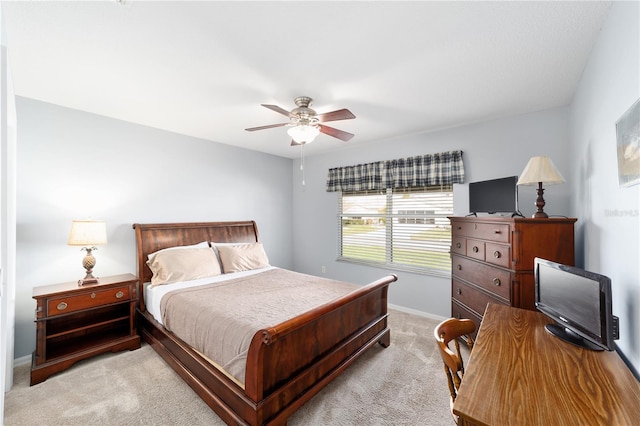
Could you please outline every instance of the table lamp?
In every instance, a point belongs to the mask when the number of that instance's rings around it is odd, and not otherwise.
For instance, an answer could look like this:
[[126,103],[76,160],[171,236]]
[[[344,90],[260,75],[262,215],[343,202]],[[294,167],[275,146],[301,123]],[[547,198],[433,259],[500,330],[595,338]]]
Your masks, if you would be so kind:
[[98,283],[98,278],[94,277],[92,273],[94,267],[96,263],[96,258],[92,255],[92,251],[97,249],[96,245],[107,244],[106,227],[105,221],[91,220],[73,220],[71,229],[68,241],[68,245],[77,246],[84,246],[80,249],[86,251],[86,255],[83,260],[82,264],[86,271],[86,276],[77,282],[80,285],[94,284]]
[[538,185],[537,194],[538,196],[535,204],[537,208],[537,212],[532,215],[533,218],[548,218],[548,215],[543,210],[545,203],[543,196],[544,190],[542,186],[544,182],[546,185],[564,183],[565,180],[553,163],[549,157],[543,156],[537,156],[530,159],[518,180],[517,185]]

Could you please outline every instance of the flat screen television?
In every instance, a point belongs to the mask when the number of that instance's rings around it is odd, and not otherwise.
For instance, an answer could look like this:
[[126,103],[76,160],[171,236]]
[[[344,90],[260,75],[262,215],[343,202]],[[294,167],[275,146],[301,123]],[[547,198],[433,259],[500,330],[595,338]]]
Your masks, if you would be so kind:
[[508,177],[490,180],[469,183],[469,209],[472,214],[483,213],[518,213],[517,198],[517,176]]
[[572,344],[594,350],[615,350],[614,340],[619,338],[619,319],[612,314],[611,280],[606,276],[539,258],[535,258],[534,263],[535,291],[535,304],[537,309],[554,320],[555,324],[549,324],[545,327],[548,332]]

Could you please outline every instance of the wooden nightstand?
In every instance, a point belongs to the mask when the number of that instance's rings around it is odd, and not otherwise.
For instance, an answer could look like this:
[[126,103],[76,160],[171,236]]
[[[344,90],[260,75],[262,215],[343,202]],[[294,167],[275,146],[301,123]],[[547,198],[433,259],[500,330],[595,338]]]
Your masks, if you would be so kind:
[[37,302],[36,313],[37,339],[35,352],[32,357],[31,377],[30,384],[34,385],[45,380],[51,375],[69,368],[77,361],[102,353],[111,351],[132,350],[140,348],[140,340],[135,325],[135,309],[138,298],[137,291],[138,278],[131,274],[124,274],[100,278],[100,283],[81,287],[77,282],[71,282],[38,287],[33,288],[33,297]]

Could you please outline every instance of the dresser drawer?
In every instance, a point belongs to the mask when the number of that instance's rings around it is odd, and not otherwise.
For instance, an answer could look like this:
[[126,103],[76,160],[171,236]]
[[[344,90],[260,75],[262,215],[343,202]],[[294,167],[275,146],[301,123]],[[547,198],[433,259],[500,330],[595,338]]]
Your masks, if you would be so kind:
[[64,297],[58,297],[47,300],[47,315],[52,316],[65,314],[72,312],[113,303],[131,300],[129,286],[122,286],[104,290],[96,291]]
[[483,223],[461,222],[456,222],[452,228],[452,234],[457,235],[486,240],[509,243],[510,241],[510,224],[498,223]]
[[483,241],[468,239],[466,242],[466,256],[474,258],[483,261],[485,260],[485,244]]
[[452,299],[466,306],[476,313],[481,316],[484,312],[488,303],[504,304],[509,305],[508,300],[503,300],[491,296],[475,287],[461,281],[454,279],[452,281]]
[[504,245],[486,242],[485,247],[485,257],[486,262],[499,266],[506,268],[510,268],[511,264],[511,247],[508,245]]
[[452,300],[452,304],[451,309],[452,313],[452,317],[460,319],[471,319],[474,323],[476,327],[475,331],[472,334],[472,338],[475,339],[478,331],[480,327],[482,317],[471,311],[465,307],[461,305],[454,300]]
[[510,302],[510,291],[511,275],[509,271],[497,268],[484,263],[475,261],[456,255],[452,255],[452,275],[474,284]]
[[452,236],[452,241],[451,252],[453,253],[462,254],[462,255],[466,254],[466,238],[457,236]]

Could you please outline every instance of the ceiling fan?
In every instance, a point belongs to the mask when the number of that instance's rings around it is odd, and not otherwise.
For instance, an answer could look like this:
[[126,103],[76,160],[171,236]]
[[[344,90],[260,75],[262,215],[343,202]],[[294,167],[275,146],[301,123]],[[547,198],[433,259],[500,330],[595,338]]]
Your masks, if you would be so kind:
[[273,111],[289,117],[289,122],[275,124],[249,128],[245,129],[247,131],[253,131],[286,126],[289,126],[288,134],[292,137],[292,141],[291,145],[303,145],[312,142],[319,133],[323,133],[346,142],[353,138],[354,134],[321,124],[326,122],[350,119],[354,119],[355,115],[351,113],[348,109],[341,109],[322,114],[317,114],[310,106],[313,100],[310,97],[302,96],[295,98],[294,102],[298,106],[290,111],[288,111],[276,105],[262,104],[261,105]]

